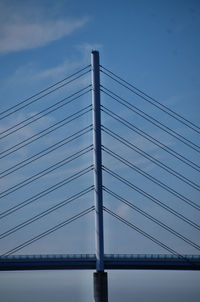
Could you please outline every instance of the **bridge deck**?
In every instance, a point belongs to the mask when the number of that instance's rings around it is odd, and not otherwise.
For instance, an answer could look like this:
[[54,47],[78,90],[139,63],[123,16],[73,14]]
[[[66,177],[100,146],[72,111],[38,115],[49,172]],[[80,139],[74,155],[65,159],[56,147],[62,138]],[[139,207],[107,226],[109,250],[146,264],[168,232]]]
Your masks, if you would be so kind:
[[[104,260],[105,269],[132,269],[175,270],[200,270],[200,255],[184,255],[181,257],[172,255],[160,254],[105,254]],[[25,255],[3,256],[0,257],[0,271],[11,270],[43,270],[66,269],[90,269],[95,270],[96,266],[96,259],[95,254],[56,254],[52,255]]]

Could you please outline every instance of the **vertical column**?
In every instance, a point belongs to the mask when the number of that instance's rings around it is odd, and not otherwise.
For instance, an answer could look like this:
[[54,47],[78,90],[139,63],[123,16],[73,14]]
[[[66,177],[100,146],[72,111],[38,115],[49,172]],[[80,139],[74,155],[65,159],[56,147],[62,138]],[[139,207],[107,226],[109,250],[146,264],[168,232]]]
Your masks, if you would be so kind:
[[108,302],[107,276],[107,274],[104,270],[104,247],[103,224],[103,209],[102,186],[102,166],[101,143],[101,121],[100,98],[100,81],[99,58],[99,51],[92,51],[91,57],[92,73],[92,94],[93,116],[93,128],[94,166],[94,190],[95,212],[95,233],[96,255],[96,271],[93,276],[94,284],[94,302]]
[[94,284],[94,302],[108,302],[108,294],[107,272],[99,271],[97,272],[95,272],[93,276]]
[[100,81],[99,58],[99,51],[92,51],[91,57],[92,73],[92,88],[93,122],[93,140],[94,152],[93,156],[94,160],[94,191],[95,213],[95,230],[96,252],[96,271],[104,271],[104,253],[103,230],[103,211],[102,188],[102,167],[101,144],[101,122],[100,99]]

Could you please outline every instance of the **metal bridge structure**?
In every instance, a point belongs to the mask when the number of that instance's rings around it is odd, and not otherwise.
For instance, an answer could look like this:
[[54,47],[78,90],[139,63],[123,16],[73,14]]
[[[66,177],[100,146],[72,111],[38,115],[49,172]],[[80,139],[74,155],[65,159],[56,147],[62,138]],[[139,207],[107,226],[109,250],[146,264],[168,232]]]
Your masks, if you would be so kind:
[[[182,259],[178,256],[166,254],[154,254],[150,255],[146,254],[104,254],[104,268],[109,270],[112,269],[129,269],[134,270],[141,269],[145,270],[149,269],[164,270],[199,270],[200,264],[200,257],[197,255],[183,255]],[[10,270],[40,270],[75,269],[80,270],[84,269],[89,270],[96,270],[96,254],[57,254],[55,255],[27,255],[3,256],[1,259],[1,270],[9,271]]]
[[[94,274],[94,300],[99,302],[107,301],[107,273],[103,270],[116,269],[200,270],[199,215],[200,207],[199,198],[200,186],[198,182],[200,169],[198,163],[200,150],[199,141],[200,128],[194,123],[150,96],[99,63],[99,51],[92,51],[91,64],[1,112],[0,117],[2,124],[0,136],[2,147],[0,154],[1,165],[0,178],[2,182],[0,216],[1,227],[0,240],[0,270],[85,269],[97,270]],[[89,214],[94,212],[95,220],[95,254],[56,253],[52,254],[31,253],[23,253],[24,249],[63,228]],[[104,242],[108,226],[104,227],[104,214],[125,228],[130,239],[130,233],[137,234],[133,241],[134,251],[128,254],[120,253],[105,253]],[[138,248],[141,237],[151,243],[153,252],[141,253]],[[38,231],[38,224],[44,221],[44,232]],[[66,219],[64,207],[69,207],[69,214]],[[59,222],[55,224],[55,217],[59,217]],[[31,111],[26,111],[32,106]]]

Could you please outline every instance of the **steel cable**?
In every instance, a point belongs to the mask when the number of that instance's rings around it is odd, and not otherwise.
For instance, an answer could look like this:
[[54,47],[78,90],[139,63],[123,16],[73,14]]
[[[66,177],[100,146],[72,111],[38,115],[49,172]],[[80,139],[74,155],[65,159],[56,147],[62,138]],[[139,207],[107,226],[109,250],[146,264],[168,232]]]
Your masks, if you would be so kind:
[[200,153],[200,146],[197,145],[181,135],[167,126],[160,122],[156,119],[146,113],[130,103],[109,90],[107,88],[103,87],[103,88],[107,90],[111,93],[117,97],[115,97],[113,96],[108,93],[102,89],[100,90],[104,93],[116,101],[132,111],[133,112],[140,116],[151,123],[157,127],[183,143],[192,149],[199,153]]
[[7,114],[2,117],[0,117],[0,121],[1,120],[22,109],[23,109],[33,103],[50,94],[72,82],[83,76],[89,72],[90,72],[90,70],[75,78],[68,82],[61,85],[62,86],[57,87],[44,95],[43,95],[39,97],[27,104],[26,104],[19,108],[9,113],[6,113],[9,111],[25,103],[35,97],[50,89],[72,77],[90,67],[90,65],[89,65],[84,68],[60,81],[46,88],[35,94],[30,97],[29,97],[15,105],[7,109],[0,113],[0,115],[3,115],[5,113]]
[[[67,97],[66,97],[52,105],[35,114],[28,118],[18,123],[4,131],[0,133],[0,135],[1,135],[9,131],[10,131],[9,133],[6,134],[1,137],[0,138],[1,139],[2,139],[16,132],[33,123],[44,117],[53,112],[65,106],[78,99],[77,97],[76,97],[72,99],[67,102],[63,103],[65,101],[73,97],[86,89],[88,89],[91,85],[88,86],[83,88]],[[24,123],[27,122],[25,125],[18,127],[20,128],[14,129],[16,127]],[[45,111],[46,113],[41,115],[41,113],[44,113]],[[86,92],[86,93],[90,91],[91,91],[91,89]],[[57,106],[55,109],[54,107],[56,106]],[[38,118],[35,118],[36,116]],[[54,108],[54,109],[53,109],[50,108]],[[33,120],[34,117],[35,119]],[[59,105],[60,103],[61,105]],[[47,111],[49,112],[46,112]]]
[[32,156],[8,168],[0,173],[0,179],[1,179],[11,174],[20,169],[37,160],[45,156],[63,146],[79,138],[88,133],[92,130],[92,124],[76,132],[69,136],[46,148]]
[[[198,210],[199,210],[200,206],[195,203],[181,194],[162,182],[144,171],[128,161],[123,158],[111,150],[103,146],[102,149],[105,152],[122,163],[135,171],[151,181],[170,193],[178,198],[183,201],[189,204],[194,208]],[[152,196],[146,192],[140,189],[141,191],[142,192],[148,196],[148,198],[151,198]]]
[[149,199],[160,207],[161,207],[181,220],[193,227],[199,231],[200,231],[200,226],[190,219],[176,211],[167,205],[151,195],[145,192],[139,188],[135,186],[131,183],[121,178],[112,175],[114,174],[107,172],[108,173],[117,179],[118,179],[122,182],[142,195]]
[[2,239],[14,233],[32,223],[40,219],[62,207],[83,196],[87,194],[91,191],[93,190],[94,186],[91,186],[83,190],[60,202],[44,211],[38,214],[23,222],[12,228],[1,234],[0,235],[0,239]]
[[165,151],[169,154],[175,157],[181,161],[182,162],[199,172],[200,172],[200,166],[195,163],[182,155],[176,151],[172,149],[155,138],[145,132],[128,121],[123,118],[119,115],[110,110],[104,106],[102,104],[101,108],[102,112],[106,113],[106,114],[119,122],[124,125],[131,130],[135,132],[144,138],[152,143]]
[[58,224],[44,232],[30,239],[14,248],[8,251],[1,255],[2,256],[10,255],[17,251],[18,251],[31,244],[35,242],[44,237],[45,237],[68,224],[69,224],[74,221],[91,212],[94,210],[94,206],[92,206],[68,219]]
[[200,186],[194,182],[184,176],[168,166],[157,159],[156,159],[131,143],[126,140],[117,134],[106,127],[104,126],[102,126],[102,130],[110,136],[114,138],[118,141],[132,150],[133,150],[147,159],[155,164],[169,173],[182,181],[187,184],[191,187],[199,191],[200,191]]
[[[0,159],[4,158],[9,155],[32,143],[33,142],[47,135],[69,123],[81,117],[92,110],[92,106],[90,105],[89,105],[84,108],[70,115],[64,119],[50,126],[45,129],[26,139],[7,149],[0,153],[0,155],[4,154],[4,153],[8,152],[8,153],[0,157]],[[28,142],[26,142],[30,140],[33,139],[32,141]],[[23,145],[21,144],[26,143]]]
[[33,182],[48,174],[57,169],[62,167],[67,164],[70,163],[83,155],[84,155],[93,150],[93,146],[91,145],[87,147],[82,149],[70,156],[65,158],[62,160],[37,173],[32,176],[5,190],[1,192],[0,193],[0,199],[1,199],[20,189]]
[[[115,76],[115,77],[129,86],[131,86],[130,87],[128,87],[112,77],[113,76],[108,75],[105,71],[101,70],[102,72],[115,81],[124,87],[131,91],[138,96],[152,105],[156,107],[165,113],[172,117],[178,121],[191,129],[199,134],[200,134],[200,131],[198,129],[200,129],[200,127],[196,125],[192,122],[182,116],[168,107],[164,105],[160,102],[150,96],[126,81],[109,70],[102,66],[100,66],[108,72]],[[131,87],[133,88],[137,91],[135,91],[130,88]],[[139,94],[140,93],[144,94],[143,95],[143,96]],[[194,128],[192,127],[196,127],[196,129]],[[139,93],[135,92],[138,91]]]
[[[159,203],[163,203],[158,199],[157,199],[150,194],[146,192],[142,189],[135,185],[131,182],[127,180],[115,172],[114,172],[108,168],[104,166],[102,166],[102,169],[115,178],[126,184],[129,188],[133,189],[142,195],[151,200],[154,201],[154,200],[158,202]],[[199,211],[200,211],[200,206],[197,204],[191,201],[186,199],[187,200],[182,200],[188,205],[189,205],[195,209]]]
[[87,167],[78,172],[73,174],[72,176],[68,177],[61,181],[55,184],[40,192],[35,195],[12,207],[0,213],[0,219],[1,219],[11,214],[24,207],[45,196],[63,186],[75,180],[93,170],[93,165],[91,165]]
[[125,199],[114,192],[106,187],[104,187],[104,191],[108,193],[111,196],[125,204],[129,207],[133,209],[139,213],[143,216],[147,218],[151,221],[158,225],[162,228],[166,230],[172,234],[179,238],[191,246],[200,251],[200,246],[189,239],[173,229],[158,219],[157,219],[151,215],[141,209],[126,199]]
[[104,206],[104,211],[105,211],[111,215],[131,228],[134,229],[134,230],[158,245],[164,249],[177,256],[183,259],[188,262],[189,262],[189,260],[177,252],[173,249],[169,247],[154,237],[150,235],[146,232],[139,228],[135,225],[131,223],[125,219],[115,213],[109,209],[105,207]]

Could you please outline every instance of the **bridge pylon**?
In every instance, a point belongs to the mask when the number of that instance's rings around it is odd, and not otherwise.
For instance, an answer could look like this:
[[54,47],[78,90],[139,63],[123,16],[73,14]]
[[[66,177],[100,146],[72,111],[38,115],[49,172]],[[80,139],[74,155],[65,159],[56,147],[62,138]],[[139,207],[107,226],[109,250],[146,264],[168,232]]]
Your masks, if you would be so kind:
[[93,117],[93,145],[94,149],[93,153],[94,167],[94,192],[95,214],[95,233],[96,255],[96,271],[93,276],[94,280],[94,302],[107,302],[108,300],[107,272],[104,272],[104,244],[103,221],[103,205],[102,182],[102,168],[101,133],[101,123],[100,84],[100,71],[99,56],[99,52],[95,50],[91,54],[92,80],[92,95]]

